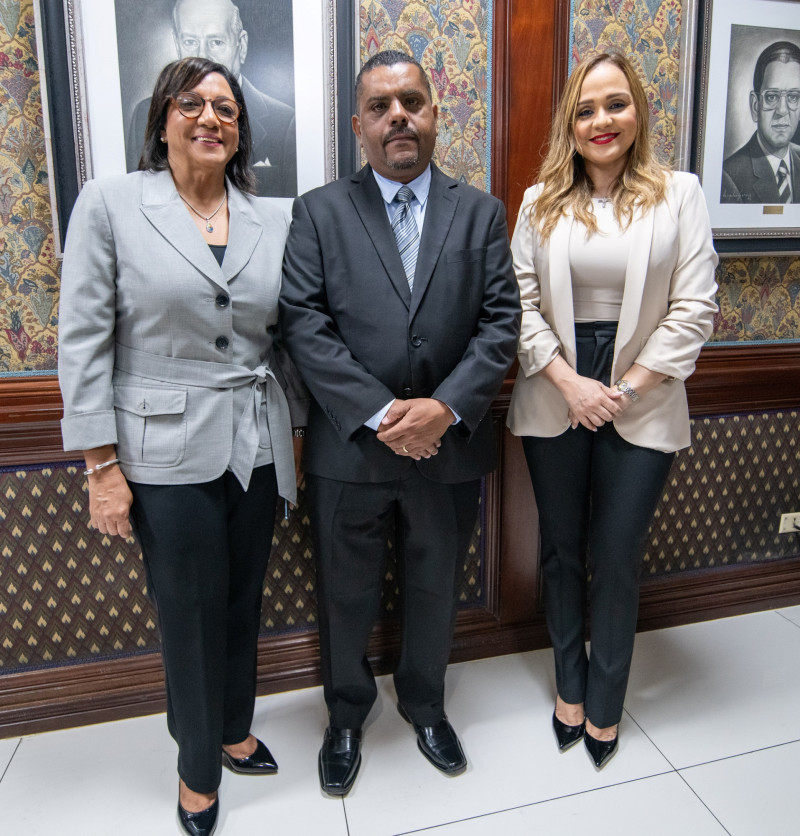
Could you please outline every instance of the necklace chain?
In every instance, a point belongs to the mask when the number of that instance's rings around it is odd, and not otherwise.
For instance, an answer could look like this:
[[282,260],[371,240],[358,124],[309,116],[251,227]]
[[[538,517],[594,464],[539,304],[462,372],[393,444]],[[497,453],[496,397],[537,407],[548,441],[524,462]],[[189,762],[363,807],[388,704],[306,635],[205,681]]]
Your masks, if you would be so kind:
[[179,196],[188,207],[199,217],[205,221],[207,232],[212,233],[214,229],[210,222],[213,217],[220,211],[227,197],[227,192],[226,190],[219,204],[213,212],[209,216],[205,216],[194,207],[184,196],[179,193]]

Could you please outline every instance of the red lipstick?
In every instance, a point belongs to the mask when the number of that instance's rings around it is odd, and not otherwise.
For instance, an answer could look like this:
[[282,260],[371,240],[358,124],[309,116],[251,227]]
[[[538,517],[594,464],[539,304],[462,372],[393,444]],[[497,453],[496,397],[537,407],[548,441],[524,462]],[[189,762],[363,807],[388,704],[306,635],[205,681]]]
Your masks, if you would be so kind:
[[607,133],[605,134],[599,135],[591,138],[590,142],[597,144],[606,144],[614,140],[619,134],[615,133]]

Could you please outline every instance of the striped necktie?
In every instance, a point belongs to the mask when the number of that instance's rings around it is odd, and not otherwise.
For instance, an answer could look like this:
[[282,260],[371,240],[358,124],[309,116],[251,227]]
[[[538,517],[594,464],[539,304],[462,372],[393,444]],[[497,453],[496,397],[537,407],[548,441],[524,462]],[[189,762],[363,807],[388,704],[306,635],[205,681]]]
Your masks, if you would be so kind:
[[789,203],[791,199],[791,193],[789,179],[789,171],[787,166],[785,160],[781,160],[777,172],[777,181],[780,203]]
[[409,203],[414,197],[413,191],[407,186],[402,186],[392,202],[400,204],[400,208],[396,210],[391,224],[410,289],[413,290],[414,276],[419,247],[419,232]]

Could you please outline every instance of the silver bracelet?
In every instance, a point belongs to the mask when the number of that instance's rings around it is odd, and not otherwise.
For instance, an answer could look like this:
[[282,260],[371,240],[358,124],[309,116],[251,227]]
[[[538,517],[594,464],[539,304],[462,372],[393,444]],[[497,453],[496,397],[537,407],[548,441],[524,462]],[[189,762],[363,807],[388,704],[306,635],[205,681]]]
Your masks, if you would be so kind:
[[621,379],[616,382],[615,387],[621,392],[629,397],[633,403],[638,401],[640,397],[633,387],[625,379]]
[[93,468],[89,468],[83,471],[83,476],[88,476],[93,474],[100,470],[115,464],[119,464],[119,458],[114,458],[112,459],[94,466]]

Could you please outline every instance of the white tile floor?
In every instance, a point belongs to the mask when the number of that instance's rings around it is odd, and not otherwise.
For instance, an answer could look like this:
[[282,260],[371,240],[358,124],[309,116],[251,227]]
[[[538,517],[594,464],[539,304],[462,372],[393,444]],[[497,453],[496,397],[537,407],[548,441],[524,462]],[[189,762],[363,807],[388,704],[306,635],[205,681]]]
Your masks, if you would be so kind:
[[[800,606],[638,635],[618,755],[598,774],[580,745],[560,756],[550,729],[554,684],[549,650],[451,666],[448,675],[448,714],[459,732],[471,765],[464,775],[450,779],[433,770],[417,751],[414,736],[396,713],[390,679],[381,679],[379,700],[366,727],[362,770],[345,802],[324,797],[318,787],[316,757],[326,718],[319,688],[258,699],[254,729],[277,755],[281,769],[277,777],[249,778],[222,773],[220,834],[268,834],[272,836],[392,836],[426,831],[449,836],[583,836],[717,836],[778,836],[800,833],[797,805],[800,766]],[[161,715],[0,742],[0,833],[4,836],[90,836],[179,834],[174,814],[177,791],[175,749]]]

